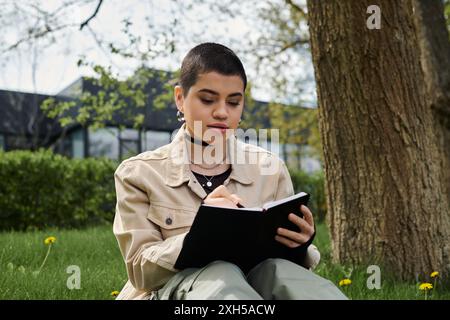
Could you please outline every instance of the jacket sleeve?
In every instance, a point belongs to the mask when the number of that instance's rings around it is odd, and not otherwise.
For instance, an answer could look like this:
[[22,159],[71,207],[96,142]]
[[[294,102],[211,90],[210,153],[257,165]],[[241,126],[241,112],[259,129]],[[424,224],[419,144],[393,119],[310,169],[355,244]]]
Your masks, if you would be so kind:
[[120,250],[125,262],[129,280],[136,289],[149,291],[159,289],[179,270],[174,269],[175,262],[180,252],[184,238],[187,232],[163,240],[159,227],[146,218],[150,206],[148,194],[143,185],[137,167],[132,164],[122,163],[117,169],[114,175],[117,201],[113,229],[114,234],[117,239]]
[[[275,194],[275,200],[282,199],[294,195],[294,190],[292,181],[288,170],[284,162],[280,158],[280,166],[278,182],[278,187]],[[318,249],[315,245],[311,244],[307,247],[307,252],[305,257],[304,266],[312,270],[317,266],[320,261],[320,253]]]

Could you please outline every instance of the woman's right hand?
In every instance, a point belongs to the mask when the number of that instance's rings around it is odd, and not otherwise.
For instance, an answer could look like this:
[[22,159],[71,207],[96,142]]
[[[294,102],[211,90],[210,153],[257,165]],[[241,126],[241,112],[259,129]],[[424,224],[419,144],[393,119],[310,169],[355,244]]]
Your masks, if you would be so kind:
[[243,201],[241,200],[243,199],[239,198],[236,194],[231,194],[227,188],[223,185],[220,185],[209,194],[202,202],[208,205],[220,207],[224,207],[237,208],[237,204]]

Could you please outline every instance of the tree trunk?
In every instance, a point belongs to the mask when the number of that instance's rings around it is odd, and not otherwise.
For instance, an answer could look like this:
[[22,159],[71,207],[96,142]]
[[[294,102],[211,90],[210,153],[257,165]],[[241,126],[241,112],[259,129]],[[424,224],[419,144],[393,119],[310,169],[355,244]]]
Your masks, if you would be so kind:
[[415,22],[419,41],[421,56],[421,64],[425,79],[426,87],[427,91],[428,105],[432,110],[434,119],[434,125],[439,143],[439,147],[441,152],[442,178],[448,201],[450,204],[450,45],[448,32],[444,15],[444,7],[441,0],[416,0],[413,2],[415,13]]
[[377,264],[405,280],[437,270],[444,274],[448,272],[450,261],[449,253],[450,233],[449,205],[440,180],[440,154],[433,126],[433,114],[427,104],[425,79],[421,69],[418,40],[415,32],[412,0],[377,0],[381,10],[381,29],[368,29],[366,25],[367,9],[374,1],[331,0],[327,1],[308,0],[308,8],[312,51],[319,103],[319,125],[323,143],[328,213],[327,218],[331,230],[333,260],[340,263]]

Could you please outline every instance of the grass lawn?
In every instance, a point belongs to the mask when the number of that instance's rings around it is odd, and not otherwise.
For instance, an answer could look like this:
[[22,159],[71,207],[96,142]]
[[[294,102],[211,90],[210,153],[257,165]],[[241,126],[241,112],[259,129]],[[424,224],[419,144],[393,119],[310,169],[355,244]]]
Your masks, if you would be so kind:
[[[120,291],[127,278],[126,271],[111,227],[104,226],[81,230],[59,230],[55,229],[44,231],[23,233],[19,232],[0,232],[1,249],[0,254],[0,299],[114,299],[110,293],[116,290]],[[399,282],[381,272],[381,289],[369,290],[365,284],[369,275],[366,271],[367,265],[354,269],[351,275],[352,284],[341,289],[352,299],[424,299],[424,293],[419,291],[416,282],[406,283]],[[314,243],[319,247],[322,255],[321,262],[315,272],[337,284],[345,277],[346,268],[330,263],[330,244],[326,225],[320,224],[317,228],[317,235]],[[70,290],[67,286],[67,281],[74,273],[67,273],[67,268],[74,265],[80,267],[80,280],[81,288]],[[57,240],[52,246],[51,251],[44,266],[39,274],[33,274],[41,265],[47,252],[48,246],[44,244],[44,239],[49,236],[55,236]],[[438,282],[437,291],[428,293],[428,299],[450,299],[450,289],[444,290]]]
[[[0,253],[0,267],[2,271],[0,277],[0,299],[114,299],[111,295],[112,291],[121,289],[127,278],[126,271],[111,227],[98,227],[82,230],[58,230],[54,229],[45,231],[21,233],[17,232],[6,232],[0,233],[0,241],[2,245]],[[67,268],[72,265],[80,267],[80,289],[68,290],[66,283],[72,273],[67,273]],[[55,236],[57,240],[52,246],[51,251],[45,264],[38,276],[33,276],[33,271],[38,270],[44,259],[48,247],[44,243],[44,239],[49,236]]]

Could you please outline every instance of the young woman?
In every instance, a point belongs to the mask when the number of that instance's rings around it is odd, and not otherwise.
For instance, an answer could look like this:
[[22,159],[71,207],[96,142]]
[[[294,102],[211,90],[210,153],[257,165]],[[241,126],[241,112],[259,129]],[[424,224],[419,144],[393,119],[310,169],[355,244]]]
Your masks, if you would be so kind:
[[247,80],[243,65],[233,51],[223,45],[212,43],[204,43],[192,48],[182,62],[180,80],[174,91],[179,121],[183,122],[177,134],[171,143],[123,161],[115,173],[117,204],[113,229],[126,265],[129,280],[119,294],[118,299],[347,299],[330,281],[316,275],[310,270],[316,266],[320,258],[317,248],[311,244],[315,233],[312,214],[306,206],[299,208],[304,215],[303,219],[293,214],[288,218],[300,228],[297,232],[279,228],[275,239],[293,250],[303,247],[307,252],[302,266],[283,259],[267,259],[245,274],[234,264],[223,261],[215,261],[202,268],[175,269],[174,265],[182,247],[184,239],[202,202],[210,205],[233,207],[241,206],[258,207],[267,202],[284,198],[294,194],[293,186],[287,169],[283,161],[267,150],[239,141],[234,134],[239,124],[244,106],[244,96]]

